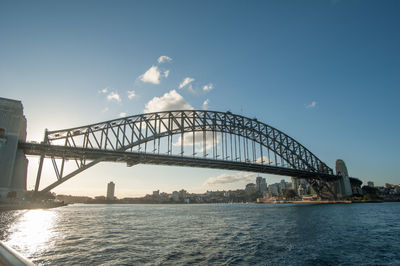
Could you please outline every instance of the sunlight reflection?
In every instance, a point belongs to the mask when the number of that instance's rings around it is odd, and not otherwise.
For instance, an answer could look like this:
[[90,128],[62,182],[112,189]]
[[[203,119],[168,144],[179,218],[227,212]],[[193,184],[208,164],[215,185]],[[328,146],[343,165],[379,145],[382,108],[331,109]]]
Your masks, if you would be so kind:
[[51,248],[54,243],[54,237],[58,234],[53,229],[54,226],[57,219],[57,213],[53,210],[29,210],[20,217],[10,228],[6,243],[15,248],[27,257],[32,257],[36,253],[40,253]]

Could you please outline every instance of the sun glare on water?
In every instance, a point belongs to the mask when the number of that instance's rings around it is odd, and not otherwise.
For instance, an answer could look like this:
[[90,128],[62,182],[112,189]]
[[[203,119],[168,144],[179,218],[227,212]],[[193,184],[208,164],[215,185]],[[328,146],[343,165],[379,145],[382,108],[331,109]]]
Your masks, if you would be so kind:
[[20,216],[18,220],[11,226],[6,242],[9,245],[15,248],[27,257],[33,257],[35,253],[42,253],[51,248],[54,244],[57,234],[53,229],[57,218],[57,213],[52,210],[29,210]]

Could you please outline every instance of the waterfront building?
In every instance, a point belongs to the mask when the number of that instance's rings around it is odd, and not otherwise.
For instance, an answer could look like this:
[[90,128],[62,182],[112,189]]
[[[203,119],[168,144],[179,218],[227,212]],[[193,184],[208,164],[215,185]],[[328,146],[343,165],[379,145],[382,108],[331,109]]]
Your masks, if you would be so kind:
[[152,195],[153,193],[153,197],[159,197],[160,193],[159,194],[159,190],[155,190],[157,191],[153,191]]
[[246,193],[250,194],[255,192],[257,191],[256,184],[252,183],[250,183],[246,185],[245,189]]
[[294,191],[298,191],[297,190],[299,187],[299,178],[293,177],[291,177],[291,186]]
[[173,201],[177,202],[178,200],[179,202],[179,192],[177,191],[173,191],[172,193],[172,197]]
[[302,196],[307,194],[307,191],[305,187],[301,184],[300,183],[297,190],[295,190],[297,194],[297,195]]
[[279,189],[279,183],[274,183],[276,184],[272,184],[268,186],[268,191],[271,196],[275,196],[279,195],[280,190]]
[[256,187],[257,191],[261,193],[262,194],[266,193],[267,187],[266,179],[261,177],[262,176],[258,176],[256,179]]
[[336,162],[336,174],[342,177],[341,178],[339,181],[339,194],[341,197],[350,196],[353,194],[348,173],[347,168],[344,161],[340,159],[339,158]]
[[280,191],[281,191],[287,188],[286,185],[286,181],[283,179],[282,179],[279,185],[279,187]]
[[256,179],[256,187],[257,191],[260,191],[261,189],[262,177],[261,176],[257,176]]
[[369,187],[374,187],[374,182],[370,181],[368,181],[367,184]]
[[26,142],[26,119],[23,113],[23,106],[21,102],[15,100],[0,98],[0,201],[6,200],[10,192],[18,198],[22,198],[26,190],[26,181],[28,161],[23,151],[17,148],[19,141]]
[[181,200],[185,198],[186,198],[187,194],[188,194],[186,190],[183,189],[179,191],[179,199],[181,199]]
[[109,182],[111,183],[108,183],[107,188],[107,200],[113,200],[115,199],[114,195],[115,191],[115,184],[113,182]]
[[263,178],[261,183],[260,192],[263,194],[265,194],[267,190],[267,185],[266,178]]

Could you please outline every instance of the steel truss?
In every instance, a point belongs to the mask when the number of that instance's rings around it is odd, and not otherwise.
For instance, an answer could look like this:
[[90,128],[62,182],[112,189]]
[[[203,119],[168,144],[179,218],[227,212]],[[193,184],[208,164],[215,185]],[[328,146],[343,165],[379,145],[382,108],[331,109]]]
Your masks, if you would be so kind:
[[[35,191],[39,191],[43,160],[50,157],[56,176],[58,180],[41,191],[49,191],[77,174],[102,161],[110,160],[109,151],[118,153],[122,161],[126,161],[129,166],[139,163],[150,163],[130,155],[138,154],[164,157],[169,156],[181,162],[184,166],[189,157],[195,161],[213,160],[221,163],[219,168],[228,169],[226,165],[243,164],[250,166],[261,165],[268,169],[289,169],[295,173],[291,176],[299,176],[308,173],[313,187],[326,187],[323,180],[336,180],[333,170],[297,141],[281,131],[257,120],[226,112],[221,112],[201,110],[181,110],[150,113],[131,116],[85,126],[53,131],[46,131],[42,145],[48,147],[40,150],[40,159],[36,182]],[[84,151],[101,151],[105,153],[101,156],[93,157],[87,152],[82,152],[73,157],[69,152],[73,149],[80,149]],[[75,161],[76,168],[73,172],[65,173],[65,162],[72,159]],[[49,147],[66,147],[63,153],[51,153]],[[151,163],[158,164],[154,158]],[[196,166],[195,163],[186,166]],[[295,175],[296,171],[301,174]],[[124,159],[130,157],[128,161]]]

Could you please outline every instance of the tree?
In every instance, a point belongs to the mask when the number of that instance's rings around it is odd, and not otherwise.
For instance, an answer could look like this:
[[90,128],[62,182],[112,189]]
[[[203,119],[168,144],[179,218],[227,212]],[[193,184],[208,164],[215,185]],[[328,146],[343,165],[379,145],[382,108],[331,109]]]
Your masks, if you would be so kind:
[[367,200],[376,200],[380,198],[380,194],[378,189],[374,187],[367,186],[363,186],[362,189],[364,195],[364,199]]
[[289,199],[293,199],[291,200],[295,199],[296,195],[295,191],[292,189],[283,189],[282,192],[283,197],[287,199],[287,200]]

